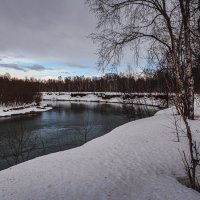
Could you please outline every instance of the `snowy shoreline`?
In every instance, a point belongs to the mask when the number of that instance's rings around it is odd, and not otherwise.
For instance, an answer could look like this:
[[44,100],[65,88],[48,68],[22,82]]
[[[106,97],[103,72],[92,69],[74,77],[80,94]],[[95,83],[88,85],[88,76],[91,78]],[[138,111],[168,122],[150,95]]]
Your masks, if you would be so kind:
[[[99,200],[107,199],[118,200],[175,200],[200,200],[200,193],[188,188],[176,180],[180,177],[185,177],[185,171],[179,152],[183,150],[187,153],[188,151],[187,138],[181,136],[181,142],[176,142],[176,134],[174,133],[172,109],[167,109],[157,112],[155,116],[131,122],[121,126],[101,137],[93,140],[80,147],[73,149],[51,154],[22,163],[0,172],[0,200],[14,200],[18,199],[23,200],[31,199],[38,200],[65,200],[63,199],[75,200],[79,199],[84,200],[92,199]],[[194,134],[195,140],[200,142],[200,133],[199,120],[189,121]],[[184,127],[182,123],[178,120],[179,126]],[[199,114],[199,110],[195,113]]]
[[78,102],[91,102],[112,103],[118,103],[122,104],[124,103],[128,104],[132,103],[137,105],[141,105],[152,106],[162,108],[166,108],[165,101],[162,99],[166,98],[166,95],[161,93],[151,93],[153,94],[145,93],[132,93],[126,94],[122,93],[106,92],[42,92],[42,100],[45,101],[69,101],[74,102],[72,101]]
[[[107,92],[100,92],[96,93],[90,92],[42,92],[42,101],[60,101],[81,102],[87,102],[108,103],[113,103],[124,104],[122,103],[130,104],[150,106],[161,108],[166,108],[162,100],[158,98],[158,96],[165,97],[165,94],[157,93],[147,94],[149,93],[134,93],[126,94],[127,96],[132,95],[134,95],[134,99],[130,99],[129,97],[125,97],[125,94],[121,93]],[[17,106],[8,107],[4,106],[0,106],[0,118],[5,117],[10,117],[20,115],[24,115],[28,114],[44,112],[52,109],[52,107],[46,105],[38,106],[34,105],[36,104],[27,104],[29,105]]]
[[37,106],[34,104],[27,104],[29,105],[18,106],[14,106],[10,107],[0,106],[0,118],[6,117],[10,117],[14,116],[30,114],[44,112],[52,109],[53,108],[46,105]]

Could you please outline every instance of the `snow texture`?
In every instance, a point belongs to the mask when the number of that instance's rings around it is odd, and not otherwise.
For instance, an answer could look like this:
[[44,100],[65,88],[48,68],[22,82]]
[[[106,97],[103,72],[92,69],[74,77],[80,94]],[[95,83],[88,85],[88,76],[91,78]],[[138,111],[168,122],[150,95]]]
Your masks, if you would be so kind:
[[13,116],[26,114],[33,113],[44,112],[52,109],[53,108],[45,105],[39,106],[34,105],[36,104],[29,104],[31,105],[16,106],[10,107],[0,106],[0,117],[8,117]]
[[[130,102],[129,101],[129,99],[123,99],[123,97],[124,93],[104,92],[95,93],[87,92],[83,92],[77,93],[79,92],[73,92],[73,94],[77,94],[76,96],[72,96],[72,93],[68,92],[43,92],[42,95],[42,99],[45,101],[75,101],[92,102],[96,102],[113,103],[131,103],[143,105],[159,106],[163,107],[161,100],[153,97],[147,97],[148,93],[139,93],[145,96],[143,97],[137,97],[133,99],[132,98]],[[154,95],[154,96],[158,95],[157,93],[153,93],[150,95]],[[131,93],[134,95],[140,95],[137,93]],[[103,98],[104,95],[108,96],[106,97],[108,98]],[[81,94],[84,94],[84,96],[81,96]],[[116,96],[117,97],[112,97],[112,96]]]
[[[98,200],[200,200],[200,193],[189,188],[177,181],[177,177],[184,177],[185,173],[181,157],[179,152],[183,150],[187,151],[188,149],[186,137],[181,137],[181,142],[176,142],[175,128],[173,123],[172,108],[158,112],[155,116],[131,122],[117,128],[102,137],[93,140],[78,148],[52,154],[34,159],[2,171],[0,173],[0,199],[3,200]],[[190,122],[196,141],[200,140],[200,132],[199,119]],[[179,122],[181,127],[183,124]]]

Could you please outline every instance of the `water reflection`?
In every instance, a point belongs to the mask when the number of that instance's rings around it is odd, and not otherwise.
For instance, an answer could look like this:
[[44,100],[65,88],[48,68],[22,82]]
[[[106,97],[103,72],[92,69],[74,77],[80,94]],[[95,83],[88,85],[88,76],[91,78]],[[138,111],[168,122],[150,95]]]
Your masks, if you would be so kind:
[[84,103],[56,102],[52,103],[49,102],[55,109],[43,113],[3,119],[0,120],[0,169],[4,169],[8,167],[33,158],[39,156],[80,146],[86,142],[103,135],[110,131],[116,127],[129,121],[153,115],[156,111],[156,109],[151,107],[144,107],[133,105],[110,104],[92,103]]

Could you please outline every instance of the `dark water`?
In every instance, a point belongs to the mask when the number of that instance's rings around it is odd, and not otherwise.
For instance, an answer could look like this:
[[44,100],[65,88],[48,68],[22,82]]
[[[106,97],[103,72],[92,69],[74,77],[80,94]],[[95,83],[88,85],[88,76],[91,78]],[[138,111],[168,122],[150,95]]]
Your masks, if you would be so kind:
[[19,163],[33,158],[39,156],[51,153],[76,147],[81,145],[88,141],[103,135],[107,133],[116,127],[121,125],[129,121],[142,118],[153,115],[156,111],[156,109],[151,107],[131,106],[125,106],[117,104],[86,103],[85,103],[75,103],[63,102],[51,104],[55,109],[38,114],[27,115],[9,118],[0,119],[0,170]]

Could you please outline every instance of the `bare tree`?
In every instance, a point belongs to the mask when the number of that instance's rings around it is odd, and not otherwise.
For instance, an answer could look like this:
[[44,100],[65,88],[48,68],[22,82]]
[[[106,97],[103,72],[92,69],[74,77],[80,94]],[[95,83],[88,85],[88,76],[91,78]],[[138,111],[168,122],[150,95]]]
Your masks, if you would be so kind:
[[172,0],[168,1],[164,0],[150,0],[146,1],[142,0],[86,0],[92,11],[96,14],[98,21],[98,32],[90,36],[99,43],[99,48],[98,52],[99,58],[99,66],[104,69],[108,64],[118,65],[122,57],[123,51],[127,46],[131,45],[137,55],[141,45],[148,44],[148,53],[152,50],[157,51],[157,56],[162,57],[166,57],[170,63],[176,76],[177,98],[181,99],[184,109],[184,113],[188,118],[193,119],[194,117],[194,84],[192,72],[192,49],[191,38],[193,37],[191,29],[197,27],[197,20],[194,20],[197,15],[200,15],[196,11],[198,7],[198,0]]
[[0,157],[7,162],[8,166],[10,166],[26,161],[30,159],[32,155],[31,155],[36,149],[37,151],[38,140],[38,136],[34,135],[29,131],[25,127],[21,122],[17,127],[12,127],[8,133],[2,137],[0,139]]
[[90,140],[89,135],[91,132],[92,131],[93,131],[95,127],[94,123],[91,119],[91,117],[89,111],[88,109],[86,115],[83,120],[83,125],[80,127],[76,127],[75,130],[79,133],[80,133],[82,137],[81,136],[81,140],[84,142],[82,143],[86,143]]
[[188,119],[194,119],[194,80],[193,76],[194,54],[197,48],[194,41],[199,38],[200,18],[200,0],[86,0],[92,12],[94,12],[98,20],[97,33],[91,35],[92,39],[99,44],[98,54],[99,56],[99,67],[104,68],[109,65],[115,66],[119,64],[123,54],[124,50],[127,46],[131,46],[135,53],[139,58],[140,47],[146,48],[149,56],[149,60],[156,66],[163,66],[163,63],[167,63],[167,69],[169,68],[175,78],[175,88],[176,96],[175,105],[178,112],[181,116],[186,128],[189,145],[189,171],[188,173],[192,188],[196,188],[196,168],[199,163],[199,159],[195,143],[190,126],[189,127]]

